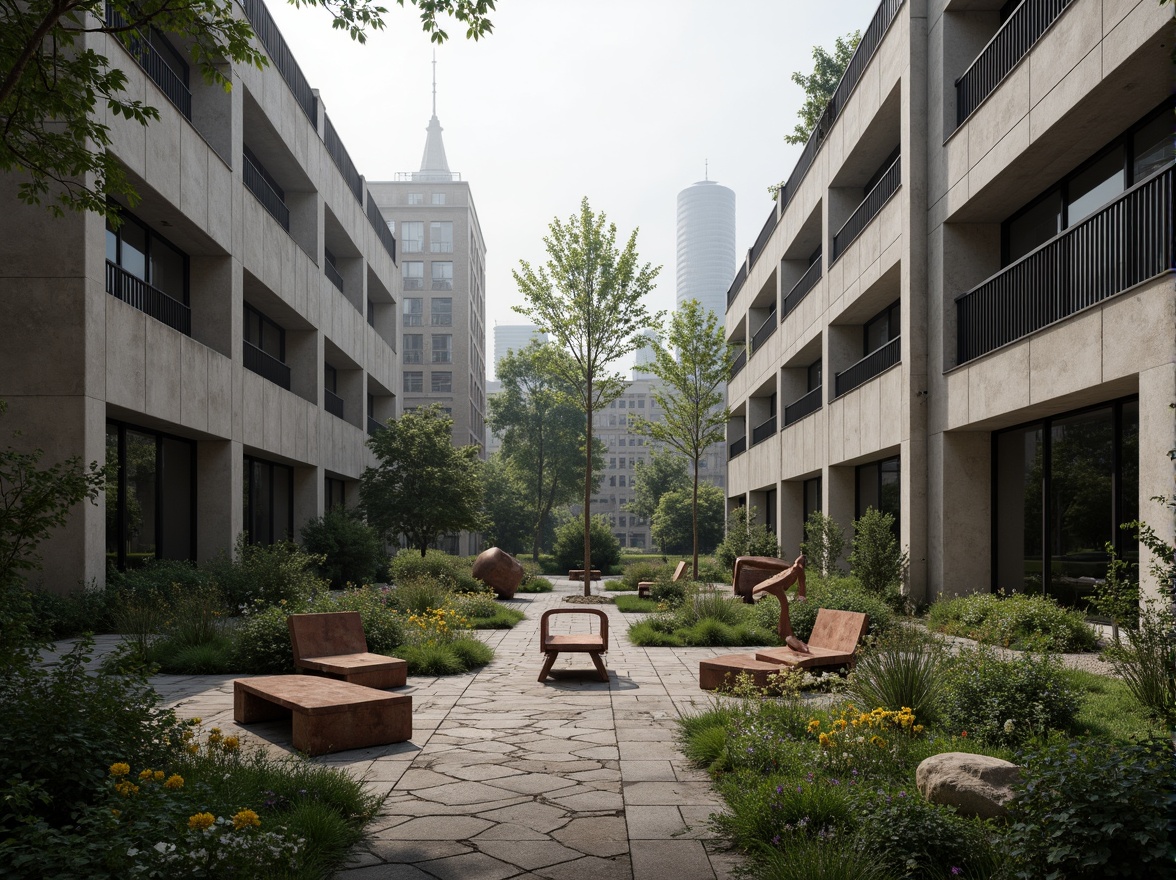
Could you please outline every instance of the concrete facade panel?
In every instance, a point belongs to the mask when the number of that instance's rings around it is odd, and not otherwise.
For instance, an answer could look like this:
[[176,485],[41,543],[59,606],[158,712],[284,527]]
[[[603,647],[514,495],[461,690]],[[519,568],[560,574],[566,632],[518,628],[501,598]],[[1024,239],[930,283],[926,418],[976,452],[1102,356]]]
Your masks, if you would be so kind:
[[1171,332],[1171,328],[1176,327],[1176,290],[1173,286],[1173,275],[1167,275],[1111,300],[1101,307],[1102,319],[1102,379],[1108,381],[1129,376],[1150,365],[1176,362],[1176,333]]
[[142,313],[112,296],[106,296],[106,400],[110,403],[139,412],[146,411],[146,368],[145,357],[147,336],[146,323],[149,319]]
[[146,373],[145,393],[146,413],[152,416],[174,424],[181,422],[182,374],[182,345],[183,335],[160,322],[148,319],[143,321],[144,333],[144,361]]
[[1027,60],[1030,71],[1030,105],[1036,105],[1088,55],[1095,50],[1102,36],[1103,26],[1103,0],[1078,0],[1072,2],[1035,45]]
[[1034,335],[1029,341],[1030,357],[1030,402],[1034,403],[1063,396],[1101,383],[1102,318],[1099,310],[1092,310],[1076,316]]

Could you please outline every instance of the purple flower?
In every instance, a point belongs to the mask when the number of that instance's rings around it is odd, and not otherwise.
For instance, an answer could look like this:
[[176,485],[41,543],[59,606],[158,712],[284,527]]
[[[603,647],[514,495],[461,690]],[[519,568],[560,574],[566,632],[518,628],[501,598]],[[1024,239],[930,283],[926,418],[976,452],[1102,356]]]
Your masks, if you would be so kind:
[[950,872],[952,876],[957,876],[963,873],[962,868],[955,866],[951,866]]

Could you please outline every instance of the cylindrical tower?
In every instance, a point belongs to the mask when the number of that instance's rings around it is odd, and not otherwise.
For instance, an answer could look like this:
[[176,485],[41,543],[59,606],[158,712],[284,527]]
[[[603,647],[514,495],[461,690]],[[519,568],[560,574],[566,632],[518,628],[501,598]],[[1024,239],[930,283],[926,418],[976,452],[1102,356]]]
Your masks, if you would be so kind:
[[736,204],[734,191],[713,181],[703,180],[679,192],[677,202],[676,302],[679,306],[688,299],[695,299],[722,319],[726,309],[726,292],[734,277],[736,253]]

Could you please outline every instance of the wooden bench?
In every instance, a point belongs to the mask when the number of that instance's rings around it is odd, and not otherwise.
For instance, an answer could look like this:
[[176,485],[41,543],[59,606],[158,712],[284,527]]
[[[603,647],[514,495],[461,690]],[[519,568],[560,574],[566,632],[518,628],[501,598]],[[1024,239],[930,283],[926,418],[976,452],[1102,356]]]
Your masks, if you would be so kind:
[[[681,560],[677,565],[671,579],[671,582],[677,582],[683,578],[687,570],[687,564],[685,560]],[[654,582],[649,582],[639,582],[637,587],[639,598],[648,598],[650,594],[650,590],[654,586]]]
[[407,678],[407,662],[401,659],[368,652],[359,612],[312,613],[288,615],[287,621],[292,643],[295,668],[302,672],[340,679],[349,683],[380,689],[405,686]]
[[[572,581],[583,581],[585,572],[586,571],[582,570],[569,570],[568,575],[568,579]],[[598,581],[602,580],[602,574],[600,570],[592,569],[589,576],[591,581]]]
[[812,633],[807,643],[809,653],[798,652],[786,647],[764,649],[749,653],[731,654],[700,661],[699,684],[700,689],[712,690],[733,684],[740,673],[749,674],[757,688],[767,687],[769,675],[780,672],[785,666],[806,669],[846,666],[852,667],[857,646],[867,629],[868,619],[867,614],[821,608],[818,612]]
[[322,677],[294,675],[276,675],[234,680],[234,720],[241,725],[291,716],[293,745],[297,749],[311,755],[406,741],[412,736],[412,698],[408,695],[386,693],[364,686]]
[[[586,608],[559,608],[546,610],[541,617],[540,630],[540,651],[546,654],[546,659],[538,678],[539,682],[545,682],[559,653],[564,652],[577,652],[590,654],[601,681],[608,682],[609,677],[600,655],[608,651],[608,618],[606,613],[598,609]],[[600,621],[600,632],[596,634],[592,633],[582,633],[562,635],[553,635],[549,633],[549,623],[550,617],[559,614],[596,615]]]

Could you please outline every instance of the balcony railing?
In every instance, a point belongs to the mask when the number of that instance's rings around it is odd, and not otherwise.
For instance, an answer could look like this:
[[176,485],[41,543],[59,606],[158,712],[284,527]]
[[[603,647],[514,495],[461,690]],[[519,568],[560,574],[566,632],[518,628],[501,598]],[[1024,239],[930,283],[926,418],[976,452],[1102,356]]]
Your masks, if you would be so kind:
[[289,391],[291,372],[289,366],[246,340],[243,340],[243,360],[245,368],[260,375],[283,388]]
[[431,314],[431,326],[452,326],[452,314]]
[[796,283],[785,297],[783,303],[783,309],[780,317],[781,323],[791,313],[815,286],[822,276],[822,261],[819,257]]
[[344,289],[343,277],[336,267],[328,261],[324,261],[324,274],[341,293]]
[[397,259],[396,248],[396,240],[381,212],[369,194],[366,210],[367,217],[383,246],[395,264]]
[[879,212],[883,206],[897,190],[901,182],[901,164],[902,158],[900,155],[883,174],[880,180],[866,196],[838,232],[834,235],[832,244],[831,263],[837,260]]
[[424,290],[424,279],[420,277],[405,277],[403,280],[403,290]]
[[443,279],[433,278],[431,284],[431,289],[434,290],[449,291],[453,290],[453,279]]
[[777,419],[775,415],[771,417],[753,429],[751,445],[755,445],[767,439],[776,433],[777,425]]
[[107,293],[186,335],[191,335],[191,308],[150,285],[111,262],[106,261],[106,287]]
[[340,419],[344,418],[344,399],[329,389],[324,388],[324,410]]
[[373,436],[381,431],[386,430],[386,425],[383,423],[369,416],[367,419],[367,431],[369,435]]
[[729,309],[736,297],[740,288],[747,277],[747,266],[745,260],[741,265],[727,293],[727,308]]
[[370,299],[367,300],[366,316],[366,320],[369,326],[375,327],[375,303]]
[[777,224],[779,215],[774,204],[772,209],[753,245],[750,255],[750,261],[753,266],[761,253]]
[[268,57],[287,84],[299,105],[313,126],[317,127],[317,100],[310,86],[262,0],[239,0],[255,34],[266,51]]
[[763,323],[754,333],[752,337],[752,353],[756,352],[777,330],[779,323],[776,319],[776,309],[773,308]]
[[[126,41],[124,45],[128,52],[184,116],[190,120],[192,113],[191,94],[181,75],[175,71],[136,29],[124,34]],[[107,26],[113,28],[125,28],[129,25],[123,15],[107,2],[105,12]]]
[[436,242],[430,242],[430,253],[453,253],[453,241],[438,241]]
[[746,451],[747,447],[747,437],[745,436],[728,444],[728,458],[732,459]]
[[362,205],[363,201],[363,183],[360,175],[328,116],[324,113],[324,142],[329,155],[340,172],[356,200]]
[[901,337],[895,337],[847,369],[837,374],[835,378],[835,396],[839,397],[860,386],[901,361]]
[[1173,186],[1176,167],[1171,165],[1124,193],[1119,199],[1051,240],[957,299],[957,364],[961,364],[1028,335],[1143,282],[1173,270],[1176,259],[1174,251]]
[[289,231],[290,220],[289,209],[283,199],[266,179],[257,167],[247,156],[243,155],[243,181],[245,185],[255,196],[262,205],[285,230]]
[[747,350],[744,345],[735,357],[732,362],[730,373],[731,380],[745,367],[747,360]]
[[962,76],[956,80],[957,102],[957,126],[962,124],[1001,82],[1073,0],[1025,0],[1008,18]]
[[821,409],[822,403],[822,386],[817,386],[793,403],[785,406],[783,423],[786,427]]

